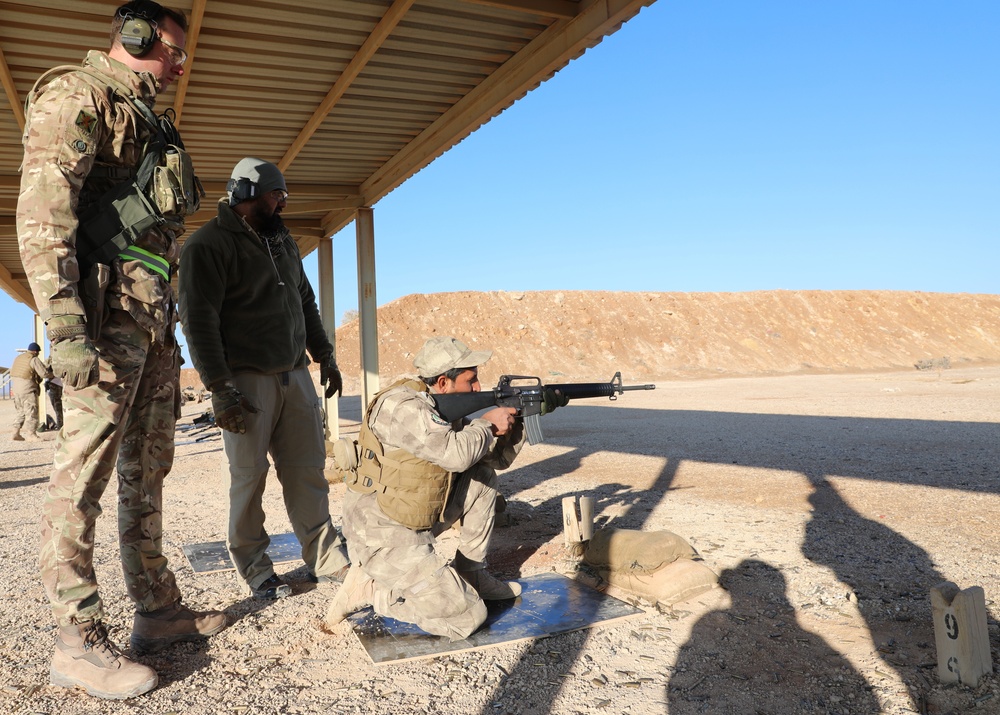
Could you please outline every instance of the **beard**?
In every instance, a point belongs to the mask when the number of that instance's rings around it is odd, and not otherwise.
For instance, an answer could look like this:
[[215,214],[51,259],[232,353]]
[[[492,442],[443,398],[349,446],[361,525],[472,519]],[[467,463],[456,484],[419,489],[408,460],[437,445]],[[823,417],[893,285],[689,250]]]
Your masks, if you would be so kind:
[[260,204],[255,209],[254,217],[259,227],[256,232],[262,240],[266,242],[273,257],[282,254],[285,238],[290,234],[280,215],[277,211],[267,214]]

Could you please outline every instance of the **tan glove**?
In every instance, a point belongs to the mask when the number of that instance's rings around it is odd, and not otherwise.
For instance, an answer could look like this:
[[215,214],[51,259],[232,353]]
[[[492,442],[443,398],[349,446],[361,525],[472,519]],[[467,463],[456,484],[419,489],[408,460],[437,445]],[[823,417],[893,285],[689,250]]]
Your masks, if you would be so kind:
[[49,334],[51,342],[50,365],[54,375],[63,378],[65,386],[80,389],[97,384],[100,372],[98,351],[86,333],[86,326],[80,323],[75,325],[68,325],[61,327],[49,327]]

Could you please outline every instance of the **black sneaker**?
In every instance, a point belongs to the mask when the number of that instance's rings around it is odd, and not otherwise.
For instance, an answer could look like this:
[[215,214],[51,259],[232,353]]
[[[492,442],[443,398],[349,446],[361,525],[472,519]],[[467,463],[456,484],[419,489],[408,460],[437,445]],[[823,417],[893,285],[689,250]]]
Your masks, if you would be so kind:
[[289,586],[276,575],[271,576],[257,587],[250,587],[250,591],[253,598],[260,600],[272,600],[286,597],[291,595],[291,587]]

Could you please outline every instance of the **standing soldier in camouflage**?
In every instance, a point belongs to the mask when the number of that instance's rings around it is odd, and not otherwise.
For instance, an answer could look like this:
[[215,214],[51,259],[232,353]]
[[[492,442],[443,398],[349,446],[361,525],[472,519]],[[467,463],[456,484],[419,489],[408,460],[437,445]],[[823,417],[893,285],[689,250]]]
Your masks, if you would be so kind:
[[198,229],[185,242],[179,273],[180,314],[194,365],[211,396],[216,424],[221,427],[230,476],[228,548],[244,591],[256,599],[267,600],[289,596],[292,588],[277,575],[266,550],[270,543],[261,502],[272,457],[287,513],[312,578],[318,582],[341,582],[348,565],[346,549],[330,518],[321,407],[308,366],[307,351],[320,365],[321,381],[328,399],[341,390],[341,377],[296,245],[280,216],[288,196],[285,180],[277,165],[249,156],[236,164],[227,187],[228,198],[218,203],[218,215]]
[[[118,8],[112,21],[110,51],[91,51],[82,65],[44,84],[41,79],[32,94],[23,141],[26,148],[16,217],[21,257],[50,339],[52,369],[64,382],[64,419],[43,511],[40,564],[43,583],[59,627],[50,673],[51,683],[65,687],[80,686],[99,698],[121,699],[141,695],[157,686],[157,672],[126,657],[109,637],[93,564],[94,533],[102,496],[117,465],[120,555],[128,594],[135,606],[131,643],[133,652],[154,650],[176,641],[204,638],[226,627],[226,615],[218,611],[198,613],[186,607],[162,551],[162,485],[173,462],[175,421],[179,407],[179,350],[174,337],[175,309],[169,278],[179,252],[176,238],[183,229],[183,216],[161,216],[124,251],[88,266],[95,246],[114,245],[89,230],[88,210],[124,181],[135,181],[144,146],[165,131],[149,118],[156,95],[183,72],[186,19],[182,13],[146,0],[136,0]],[[121,218],[105,209],[100,219]]]
[[[479,392],[478,367],[490,359],[492,351],[474,351],[453,337],[428,339],[413,361],[421,379],[401,380],[375,396],[366,411],[358,440],[359,464],[346,480],[349,488],[343,501],[344,531],[353,564],[325,619],[331,627],[362,606],[373,605],[376,613],[413,624],[431,634],[457,640],[467,637],[483,623],[487,614],[484,601],[514,598],[522,592],[519,583],[500,581],[486,570],[486,560],[495,520],[497,469],[507,469],[524,445],[525,431],[513,408],[497,407],[472,420],[446,421],[436,412],[432,394]],[[435,536],[460,523],[458,552],[450,563],[434,549]],[[545,396],[543,415],[562,403],[554,393]]]
[[[16,414],[12,439],[16,441],[38,441],[37,429],[39,425],[38,402],[40,391],[39,384],[52,374],[39,357],[41,347],[33,342],[28,345],[27,350],[16,357],[10,370]],[[21,430],[22,425],[25,429],[25,433],[22,437]]]

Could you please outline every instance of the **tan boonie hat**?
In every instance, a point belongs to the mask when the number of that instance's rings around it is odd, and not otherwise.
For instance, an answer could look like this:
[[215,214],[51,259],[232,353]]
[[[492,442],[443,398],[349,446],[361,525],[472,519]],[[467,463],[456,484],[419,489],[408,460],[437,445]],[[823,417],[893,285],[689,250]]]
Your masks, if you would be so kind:
[[429,378],[438,376],[454,368],[468,368],[480,366],[490,359],[493,351],[472,351],[467,345],[453,337],[435,337],[426,341],[415,357],[413,363],[420,376]]

